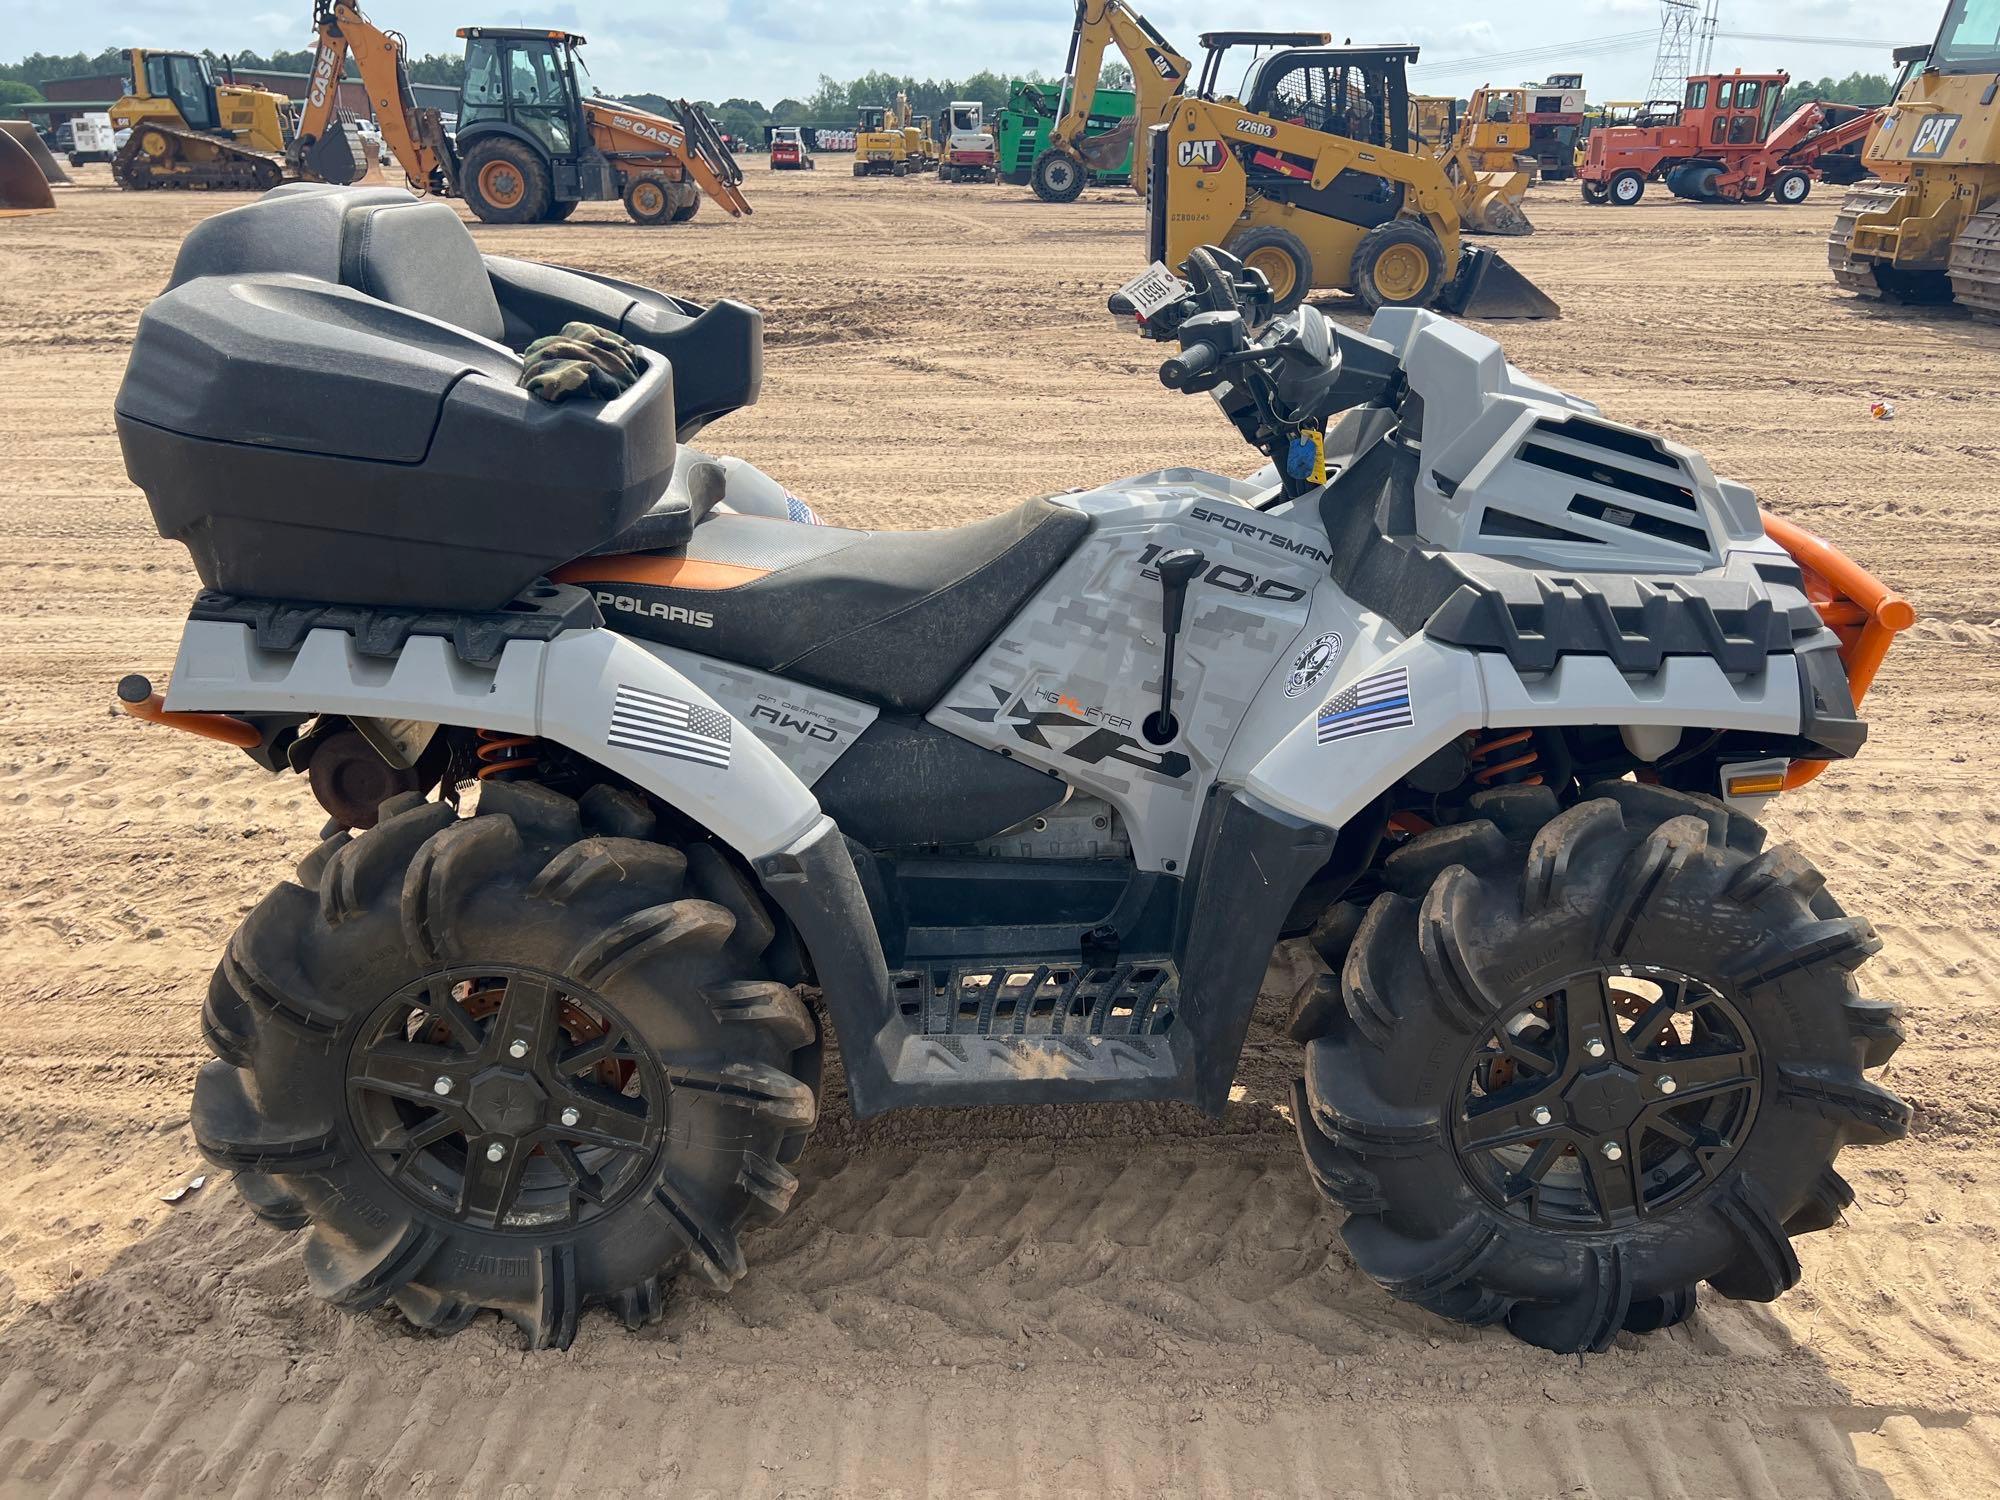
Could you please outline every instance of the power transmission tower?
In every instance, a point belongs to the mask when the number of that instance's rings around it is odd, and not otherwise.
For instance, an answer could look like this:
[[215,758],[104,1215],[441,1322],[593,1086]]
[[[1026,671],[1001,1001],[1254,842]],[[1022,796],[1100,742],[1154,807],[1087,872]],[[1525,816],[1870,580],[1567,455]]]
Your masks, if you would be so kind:
[[1684,80],[1692,74],[1706,71],[1710,65],[1717,26],[1718,0],[1662,0],[1661,30],[1653,69],[1646,93],[1647,100],[1678,100],[1683,92]]

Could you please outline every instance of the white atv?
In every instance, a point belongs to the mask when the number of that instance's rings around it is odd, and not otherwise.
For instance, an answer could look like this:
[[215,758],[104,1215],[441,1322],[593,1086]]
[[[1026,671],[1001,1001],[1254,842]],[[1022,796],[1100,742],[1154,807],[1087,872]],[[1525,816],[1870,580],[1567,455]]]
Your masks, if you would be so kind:
[[[270,770],[305,775],[330,818],[321,846],[242,923],[209,988],[193,1130],[264,1220],[302,1230],[313,1288],[351,1310],[391,1303],[432,1330],[498,1310],[541,1346],[566,1344],[590,1304],[646,1321],[684,1270],[724,1288],[745,1273],[742,1231],[784,1213],[820,1098],[823,1025],[834,1030],[855,1115],[908,1106],[1177,1099],[1220,1113],[1275,944],[1306,936],[1326,964],[1296,1006],[1304,1066],[1289,1100],[1315,1183],[1342,1207],[1350,1253],[1390,1294],[1563,1351],[1685,1319],[1704,1280],[1727,1297],[1775,1298],[1799,1276],[1790,1237],[1829,1225],[1851,1199],[1834,1157],[1906,1130],[1907,1106],[1865,1076],[1901,1039],[1893,1008],[1861,997],[1851,973],[1879,944],[1792,846],[1765,847],[1755,807],[1863,743],[1849,673],[1872,670],[1907,607],[1821,543],[1773,541],[1749,493],[1682,449],[1517,373],[1490,340],[1423,311],[1384,311],[1360,338],[1308,308],[1266,321],[1262,280],[1204,250],[1140,325],[1181,344],[1162,380],[1213,396],[1271,463],[1245,480],[1181,467],[1039,500],[953,531],[871,532],[824,525],[756,470],[696,454],[685,441],[759,392],[760,318],[580,272],[480,254],[450,207],[389,190],[290,186],[199,225],[141,325],[116,412],[129,470],[203,578],[164,700],[136,676],[119,693],[135,715],[232,741]],[[534,400],[515,349],[574,320],[619,332],[637,347],[637,378],[612,399]]]

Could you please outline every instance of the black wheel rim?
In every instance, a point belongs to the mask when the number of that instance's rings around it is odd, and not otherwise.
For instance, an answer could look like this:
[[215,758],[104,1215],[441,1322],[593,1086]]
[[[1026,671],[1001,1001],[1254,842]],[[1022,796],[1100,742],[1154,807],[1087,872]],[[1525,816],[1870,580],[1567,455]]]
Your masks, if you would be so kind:
[[658,1066],[620,1016],[600,998],[556,976],[514,965],[454,968],[415,982],[383,1003],[358,1035],[347,1062],[347,1094],[351,1116],[369,1158],[400,1191],[432,1213],[482,1229],[524,1233],[576,1228],[610,1212],[645,1179],[663,1135],[666,1087]]
[[1754,1037],[1740,1012],[1712,986],[1669,969],[1635,965],[1584,971],[1537,990],[1504,1011],[1474,1047],[1461,1070],[1453,1114],[1453,1141],[1461,1166],[1482,1195],[1513,1218],[1542,1227],[1599,1230],[1630,1224],[1673,1211],[1719,1176],[1745,1143],[1757,1110],[1761,1069]]

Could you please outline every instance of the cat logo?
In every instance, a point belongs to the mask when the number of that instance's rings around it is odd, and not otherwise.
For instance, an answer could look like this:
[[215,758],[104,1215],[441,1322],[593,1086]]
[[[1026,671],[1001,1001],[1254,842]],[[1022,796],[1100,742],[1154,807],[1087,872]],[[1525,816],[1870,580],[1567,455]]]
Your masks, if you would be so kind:
[[1914,157],[1936,158],[1941,156],[1951,140],[1962,117],[1958,114],[1935,114],[1927,117],[1920,123],[1910,148],[1910,154]]
[[1221,163],[1221,143],[1214,139],[1197,139],[1178,142],[1176,154],[1178,164],[1183,167],[1198,167],[1205,172],[1219,170]]
[[1148,59],[1162,79],[1172,81],[1176,75],[1174,66],[1162,52],[1155,48],[1149,46],[1146,50]]

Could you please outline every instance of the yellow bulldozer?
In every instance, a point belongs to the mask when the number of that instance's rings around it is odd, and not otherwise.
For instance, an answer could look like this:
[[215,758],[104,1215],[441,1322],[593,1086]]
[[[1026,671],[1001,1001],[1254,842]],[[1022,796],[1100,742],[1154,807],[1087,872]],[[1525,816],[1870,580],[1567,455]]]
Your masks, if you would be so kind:
[[[237,82],[226,60],[221,81],[208,58],[193,53],[133,48],[123,54],[127,70],[126,93],[108,110],[114,128],[131,132],[111,163],[115,183],[126,189],[190,188],[260,190],[303,177],[317,177],[292,153],[295,138],[290,126],[289,98],[274,91]],[[343,123],[341,140],[328,146],[362,165],[340,180],[358,180],[368,169],[367,147],[353,125]]]
[[1395,46],[1290,48],[1264,57],[1244,80],[1243,101],[1205,97],[1207,89],[1176,98],[1149,140],[1150,163],[1159,185],[1147,200],[1150,257],[1176,267],[1199,245],[1217,243],[1266,277],[1280,311],[1295,306],[1314,288],[1350,291],[1369,308],[1422,305],[1477,318],[1559,317],[1557,305],[1496,253],[1467,246],[1461,238],[1476,214],[1493,212],[1482,200],[1479,178],[1455,151],[1436,157],[1411,138],[1406,76],[1417,47]]
[[1863,163],[1878,174],[1877,181],[1859,183],[1849,192],[1829,238],[1829,262],[1838,285],[1866,297],[1904,303],[1957,302],[1986,316],[2000,317],[2000,107],[1993,82],[2000,76],[2000,11],[1988,0],[1951,0],[1935,43],[1895,53],[1905,68],[1893,102],[1864,149]]

